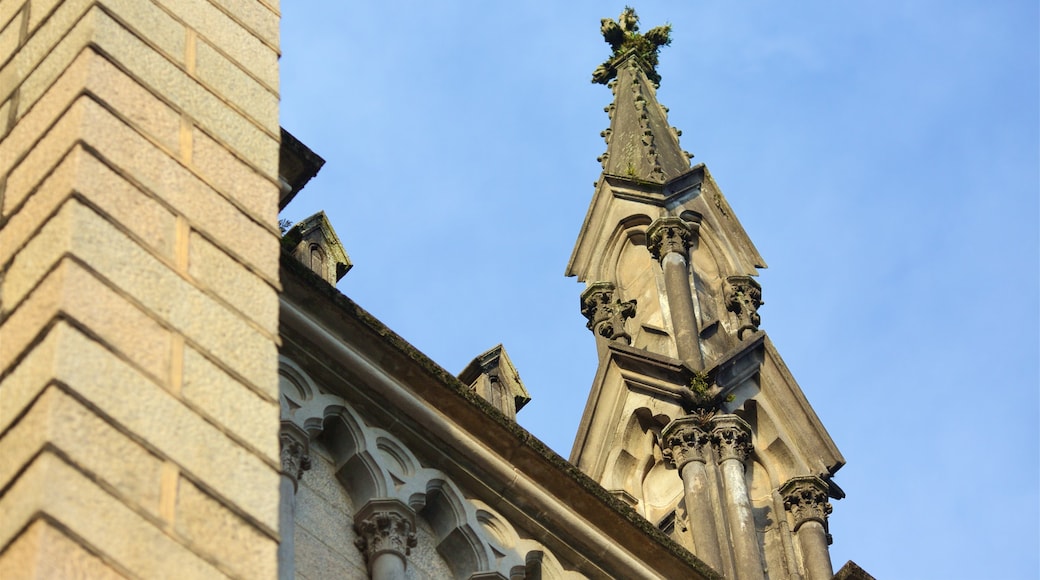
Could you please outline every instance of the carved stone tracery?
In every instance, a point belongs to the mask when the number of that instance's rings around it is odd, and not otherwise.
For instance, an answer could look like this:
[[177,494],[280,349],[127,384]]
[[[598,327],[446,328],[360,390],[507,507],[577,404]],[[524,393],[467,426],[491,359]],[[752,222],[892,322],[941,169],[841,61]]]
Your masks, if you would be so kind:
[[681,254],[684,258],[688,255],[689,249],[694,243],[697,229],[699,224],[692,224],[676,217],[663,217],[654,221],[647,230],[647,246],[655,260],[661,261],[668,253],[675,252]]
[[369,565],[381,554],[392,553],[404,559],[417,544],[417,537],[415,531],[414,512],[397,500],[386,500],[372,500],[356,514],[354,528],[358,535],[355,545],[364,555]]
[[588,320],[587,326],[592,332],[609,340],[619,340],[631,345],[631,336],[624,330],[624,321],[635,316],[636,310],[636,299],[623,302],[615,298],[615,286],[609,282],[598,282],[589,286],[581,295],[581,312]]
[[745,331],[757,332],[762,319],[758,312],[758,308],[763,304],[762,297],[762,289],[760,284],[750,276],[731,276],[726,279],[726,309],[735,314],[742,323],[737,332],[738,338],[742,340]]

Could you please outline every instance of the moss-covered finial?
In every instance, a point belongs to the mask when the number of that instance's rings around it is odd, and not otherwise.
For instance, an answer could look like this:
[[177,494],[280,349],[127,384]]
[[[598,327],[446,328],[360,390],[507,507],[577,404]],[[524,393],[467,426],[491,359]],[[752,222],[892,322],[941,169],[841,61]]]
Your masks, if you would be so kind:
[[619,57],[632,51],[644,62],[648,69],[646,74],[655,84],[660,82],[660,77],[655,70],[658,63],[658,53],[661,46],[670,45],[671,24],[667,24],[653,28],[645,34],[638,34],[638,16],[633,8],[626,6],[616,22],[610,19],[601,19],[601,31],[606,42],[610,44],[613,52],[610,58],[597,68],[593,74],[592,83],[606,84],[618,75],[616,67]]

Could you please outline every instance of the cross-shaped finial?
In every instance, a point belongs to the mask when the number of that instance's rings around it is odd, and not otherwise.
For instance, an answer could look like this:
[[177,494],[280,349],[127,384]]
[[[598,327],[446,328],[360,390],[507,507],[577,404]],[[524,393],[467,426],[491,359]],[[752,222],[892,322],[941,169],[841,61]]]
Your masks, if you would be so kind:
[[658,52],[661,46],[665,46],[671,43],[670,33],[671,29],[670,24],[653,28],[645,34],[638,34],[638,17],[634,9],[626,6],[616,22],[610,19],[601,19],[601,32],[613,51],[612,56],[594,71],[592,82],[605,85],[617,75],[616,65],[618,57],[632,51],[648,66],[647,75],[655,84],[661,80],[655,69],[658,62]]

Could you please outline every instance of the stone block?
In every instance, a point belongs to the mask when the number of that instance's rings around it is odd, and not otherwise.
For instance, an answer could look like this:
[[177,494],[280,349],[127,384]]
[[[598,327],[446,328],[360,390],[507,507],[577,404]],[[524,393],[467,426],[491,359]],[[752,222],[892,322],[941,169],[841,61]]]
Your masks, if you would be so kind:
[[77,541],[70,538],[63,532],[44,520],[36,520],[18,536],[8,548],[0,553],[0,570],[4,570],[4,579],[9,580],[56,578],[88,578],[96,580],[115,580],[126,578],[86,549]]
[[[8,100],[0,104],[0,142],[1,144],[6,137],[10,128],[10,121],[9,123],[12,101]],[[0,194],[0,208],[2,208],[2,194]]]
[[186,347],[184,352],[182,397],[197,408],[201,409],[226,431],[235,435],[273,463],[278,462],[280,449],[277,433],[279,418],[279,405],[273,397],[262,397],[233,378],[193,348]]
[[276,537],[279,496],[279,472],[273,464],[237,444],[218,428],[205,420],[166,390],[143,375],[127,363],[64,321],[59,321],[0,384],[5,396],[4,406],[0,406],[0,432],[4,431],[44,388],[56,381],[66,385],[66,390],[87,401],[121,429],[131,433],[154,453],[168,458],[179,466],[185,476],[206,484],[229,508],[252,517],[271,538]]
[[319,503],[327,507],[321,509],[329,509],[345,514],[353,514],[356,509],[349,495],[336,478],[336,470],[332,460],[320,440],[312,440],[310,446],[310,454],[313,466],[301,478],[299,494],[313,495],[316,497],[304,501]]
[[28,240],[33,233],[73,194],[85,199],[125,228],[142,244],[161,258],[173,260],[176,217],[152,198],[146,195],[113,171],[80,145],[76,145],[61,161],[23,206],[0,231],[0,264],[5,264]]
[[[236,372],[262,393],[277,394],[277,355],[274,337],[263,334],[251,324],[193,286],[162,263],[93,210],[71,198],[25,247],[15,256],[0,287],[0,303],[14,306],[36,285],[50,267],[66,254],[71,253],[94,269],[98,274],[153,314]],[[269,303],[254,305],[265,319],[268,311],[278,309],[277,297],[272,294]]]
[[158,94],[162,94],[175,107],[189,115],[195,122],[271,178],[277,179],[279,146],[277,133],[268,132],[226,104],[224,100],[211,92],[181,69],[151,49],[138,38],[106,15],[98,16],[98,32],[96,41],[104,51],[129,70],[134,77]]
[[219,578],[224,577],[218,570],[178,543],[157,527],[156,523],[145,518],[108,493],[89,477],[50,452],[44,452],[35,459],[0,499],[0,546],[7,544],[28,524],[43,516],[55,522],[85,543],[135,576],[154,579]]
[[[73,143],[83,136],[83,125],[89,112],[82,104],[74,105],[63,114],[55,125],[49,130],[44,139],[30,146],[26,155],[19,160],[19,164],[4,172],[7,176],[4,200],[3,215],[8,219],[12,215],[68,151]],[[15,138],[15,133],[24,124],[20,123],[12,133],[11,139]]]
[[278,334],[278,309],[268,309],[266,318],[260,319],[254,305],[261,304],[269,304],[277,299],[276,288],[251,272],[196,232],[191,232],[189,249],[189,272],[201,285],[220,297],[237,310],[248,317],[273,336]]
[[21,38],[22,18],[20,13],[14,18],[5,25],[0,25],[0,56],[0,64],[2,64],[12,56],[19,45]]
[[[360,566],[345,558],[320,540],[305,530],[297,527],[294,540],[296,548],[296,558],[295,562],[297,573],[302,576],[310,578],[368,578],[367,566],[362,561]],[[358,551],[358,561],[362,560],[362,555]]]
[[[295,522],[297,527],[320,539],[333,551],[346,560],[357,559],[362,565],[361,556],[354,544],[357,536],[353,529],[353,514],[343,512],[335,508],[305,485],[301,485],[296,496]],[[303,479],[315,480],[314,474],[306,472]],[[336,480],[332,479],[331,484],[336,485]]]
[[277,541],[261,533],[254,527],[237,515],[224,508],[220,503],[188,480],[181,479],[179,484],[174,528],[177,534],[186,539],[193,551],[217,562],[222,569],[229,571],[232,577],[243,578],[275,578],[277,574]]
[[[87,0],[70,0],[59,5],[52,15],[21,46],[12,58],[0,68],[0,101],[10,98],[15,90],[19,89],[30,75],[36,75],[40,93],[48,86],[86,45],[94,34],[94,27],[99,9],[88,10],[89,4]],[[20,98],[18,117],[36,101],[23,94]]]
[[146,89],[122,72],[103,56],[88,48],[81,52],[12,130],[9,138],[0,143],[0,172],[7,173],[23,159],[63,113],[68,110],[70,103],[83,92],[90,92],[121,114],[130,124],[171,152],[179,150],[181,117],[180,113],[159,100]]
[[279,45],[280,15],[277,10],[259,0],[212,0],[215,5],[223,9],[225,13],[232,15],[240,23],[258,38],[276,49]]
[[27,34],[31,35],[41,23],[48,17],[62,0],[31,0],[30,4],[29,17],[27,28]]
[[[173,210],[185,216],[194,227],[204,232],[273,284],[277,283],[278,261],[278,238],[271,224],[269,229],[246,215],[164,152],[156,147],[89,97],[83,95],[77,101],[22,162],[10,172],[4,202],[6,215],[10,215],[71,147],[83,139],[111,166],[117,167],[120,173],[131,177]],[[277,191],[272,183],[270,191]]]
[[84,88],[110,107],[119,112],[120,116],[141,133],[157,141],[159,145],[172,152],[179,151],[181,115],[146,88],[120,70],[107,59],[88,48],[79,54],[74,64],[85,61],[87,69]]
[[[136,35],[99,8],[88,11],[62,39],[58,46],[46,45],[29,50],[24,46],[12,62],[0,69],[0,102],[6,100],[14,89],[21,85],[20,115],[48,88],[74,58],[91,42],[129,71],[132,77],[155,94],[159,94],[176,109],[183,112],[273,180],[277,179],[278,161],[278,134],[264,129],[230,107],[220,98],[187,74],[182,68],[144,42]],[[22,66],[33,59],[42,60],[45,55],[47,60],[34,68]],[[65,12],[64,4],[58,12]]]
[[60,315],[75,320],[115,351],[120,353],[161,384],[166,382],[170,367],[170,332],[75,261],[64,258],[13,311],[0,325],[0,368],[7,368],[45,327]]
[[46,447],[57,449],[82,471],[88,473],[114,490],[122,501],[157,517],[159,505],[159,480],[162,461],[139,444],[125,436],[91,410],[56,386],[49,386],[0,440],[0,456],[5,458],[0,464],[0,488],[6,487],[22,467],[31,462],[32,458]]
[[204,132],[195,127],[192,132],[193,153],[192,158],[192,166],[196,173],[202,177],[225,196],[236,201],[240,207],[244,208],[261,223],[277,223],[277,205],[266,192],[271,191],[274,183],[270,178],[265,176],[233,155],[225,146],[217,142]]
[[[4,27],[9,24],[12,20],[17,20],[22,18],[21,10],[30,3],[28,0],[9,0],[0,3],[0,28]],[[0,65],[5,60],[4,55],[0,55]]]
[[251,119],[262,127],[275,134],[279,133],[278,116],[278,107],[279,101],[277,93],[261,84],[252,77],[248,75],[237,65],[212,48],[208,43],[200,39],[196,47],[196,76],[218,94],[241,110]]
[[278,91],[278,53],[276,49],[265,44],[256,36],[206,0],[156,0],[204,38],[273,90]]
[[[19,117],[27,111],[91,40],[100,41],[109,29],[112,20],[107,13],[98,8],[88,9],[93,2],[86,0],[71,0],[63,3],[29,40],[16,58],[23,81],[20,85]],[[105,6],[108,11],[115,14],[140,37],[145,38],[173,63],[183,64],[185,51],[185,28],[152,2],[136,0],[106,0]],[[3,79],[4,69],[0,69],[0,79]],[[28,50],[28,54],[23,57],[21,53]]]

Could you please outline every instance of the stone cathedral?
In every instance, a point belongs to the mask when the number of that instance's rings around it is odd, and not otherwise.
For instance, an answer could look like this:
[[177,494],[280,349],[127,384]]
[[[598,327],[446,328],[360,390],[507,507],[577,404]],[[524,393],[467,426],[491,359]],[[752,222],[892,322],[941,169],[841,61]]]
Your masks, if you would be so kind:
[[600,178],[565,273],[586,285],[578,300],[598,348],[599,364],[569,461],[559,456],[515,423],[530,395],[502,345],[479,354],[457,375],[443,369],[335,288],[352,263],[324,212],[282,227],[277,215],[319,171],[324,160],[278,125],[278,2],[211,0],[4,0],[0,16],[0,577],[17,578],[471,579],[534,580],[597,578],[870,580],[852,561],[835,572],[829,554],[831,501],[845,495],[831,479],[845,462],[760,325],[762,289],[754,277],[764,262],[704,165],[692,165],[656,96],[658,50],[670,41],[669,26],[640,33],[634,10],[600,24],[612,54],[592,75],[613,92]]

